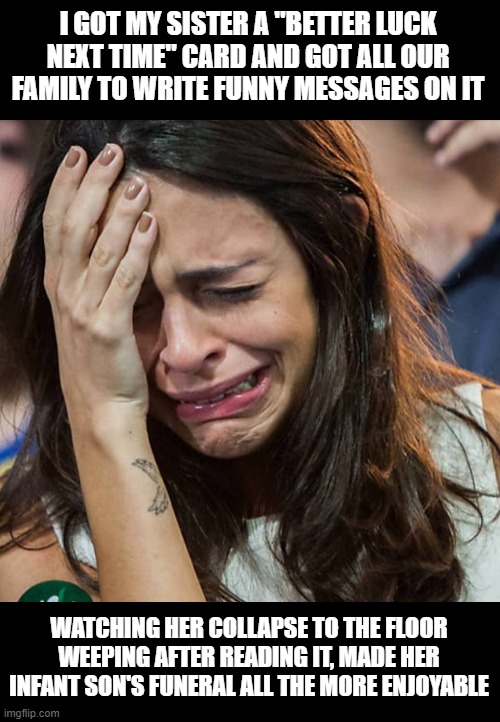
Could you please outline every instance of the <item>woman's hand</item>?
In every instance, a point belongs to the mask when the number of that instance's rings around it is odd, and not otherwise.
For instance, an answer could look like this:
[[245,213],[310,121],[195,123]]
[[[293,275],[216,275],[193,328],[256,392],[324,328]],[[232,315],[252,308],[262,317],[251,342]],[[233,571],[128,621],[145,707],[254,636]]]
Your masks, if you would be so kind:
[[77,146],[69,150],[54,179],[44,213],[44,226],[46,257],[45,286],[53,312],[58,348],[61,382],[72,426],[91,422],[106,410],[119,408],[124,412],[124,404],[135,413],[146,414],[148,406],[147,382],[133,333],[133,308],[148,268],[150,254],[157,234],[157,222],[146,210],[149,200],[149,189],[144,179],[135,176],[123,181],[115,190],[110,204],[111,191],[124,165],[123,150],[115,144],[108,144],[89,167],[86,152]]
[[427,130],[427,140],[438,149],[435,158],[437,163],[441,166],[455,166],[462,170],[481,194],[493,201],[500,207],[500,120],[436,120]]
[[68,410],[81,486],[97,558],[101,598],[105,601],[202,601],[204,597],[151,449],[145,421],[148,404],[147,382],[133,333],[133,308],[148,268],[150,255],[157,233],[157,220],[146,212],[150,190],[143,178],[133,177],[115,185],[124,163],[123,151],[117,145],[109,144],[89,167],[86,154],[81,148],[72,148],[59,168],[51,188],[44,216],[46,257],[45,286],[52,307],[58,346],[61,382]]

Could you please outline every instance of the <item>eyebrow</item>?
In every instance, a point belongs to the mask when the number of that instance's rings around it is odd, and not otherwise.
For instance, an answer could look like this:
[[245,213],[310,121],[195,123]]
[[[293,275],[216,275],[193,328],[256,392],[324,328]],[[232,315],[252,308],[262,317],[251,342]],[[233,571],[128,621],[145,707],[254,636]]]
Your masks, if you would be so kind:
[[210,267],[189,270],[181,272],[175,275],[178,281],[218,281],[229,278],[237,272],[242,269],[257,263],[257,259],[250,259],[240,263],[231,265]]

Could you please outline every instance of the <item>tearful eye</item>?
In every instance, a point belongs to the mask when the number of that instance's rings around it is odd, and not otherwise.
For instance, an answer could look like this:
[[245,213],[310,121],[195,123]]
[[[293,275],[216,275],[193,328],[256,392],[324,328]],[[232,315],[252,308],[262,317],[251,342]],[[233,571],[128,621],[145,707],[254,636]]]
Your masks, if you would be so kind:
[[207,289],[205,293],[219,301],[237,302],[250,300],[258,296],[261,289],[261,284],[251,284],[253,285],[214,289]]

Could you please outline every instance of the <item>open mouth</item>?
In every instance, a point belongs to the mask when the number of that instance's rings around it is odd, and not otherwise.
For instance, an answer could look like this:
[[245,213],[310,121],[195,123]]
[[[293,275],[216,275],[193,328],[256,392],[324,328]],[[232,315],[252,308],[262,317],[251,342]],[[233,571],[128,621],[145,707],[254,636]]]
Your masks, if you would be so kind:
[[266,395],[270,384],[269,368],[262,369],[249,373],[247,377],[232,386],[225,389],[216,393],[212,396],[202,396],[195,398],[193,394],[188,398],[181,398],[176,400],[175,408],[177,416],[185,422],[200,422],[209,421],[246,414]]
[[214,397],[188,401],[182,400],[178,401],[181,405],[188,404],[192,404],[196,406],[200,406],[209,405],[220,402],[229,396],[248,391],[256,386],[258,381],[258,372],[253,372],[241,383]]

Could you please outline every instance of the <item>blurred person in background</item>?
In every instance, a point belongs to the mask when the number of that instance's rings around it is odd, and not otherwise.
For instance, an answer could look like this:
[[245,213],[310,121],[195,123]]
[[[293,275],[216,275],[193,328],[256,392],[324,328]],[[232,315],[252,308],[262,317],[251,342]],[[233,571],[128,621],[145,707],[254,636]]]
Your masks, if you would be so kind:
[[[17,220],[22,209],[23,195],[28,183],[30,171],[43,130],[45,121],[19,120],[0,120],[0,282],[8,262],[15,233]],[[0,338],[0,475],[11,465],[23,438],[22,430],[28,404],[23,380],[12,361],[5,341]]]
[[498,382],[500,378],[500,338],[496,331],[500,326],[500,305],[496,299],[500,296],[500,121],[475,120],[471,121],[379,120],[352,121],[367,145],[373,169],[388,199],[392,217],[402,237],[438,284],[421,290],[425,305],[438,305],[440,316],[446,330],[455,362],[461,367],[486,376]]

